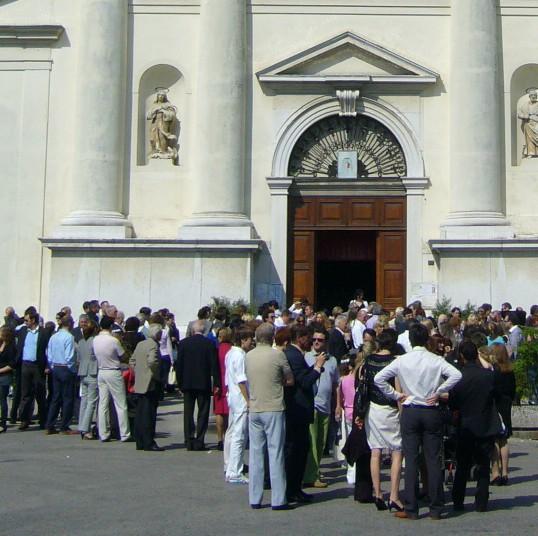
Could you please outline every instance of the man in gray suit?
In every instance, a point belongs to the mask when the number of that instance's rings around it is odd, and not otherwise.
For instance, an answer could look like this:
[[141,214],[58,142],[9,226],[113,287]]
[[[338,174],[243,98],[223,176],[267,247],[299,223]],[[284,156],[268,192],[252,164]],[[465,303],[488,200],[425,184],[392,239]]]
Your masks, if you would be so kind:
[[137,450],[156,452],[161,452],[165,449],[158,446],[155,441],[155,433],[157,409],[159,397],[160,367],[159,344],[163,328],[158,324],[150,324],[147,339],[138,343],[129,363],[134,368],[135,378],[135,392],[138,396],[135,418],[135,437]]

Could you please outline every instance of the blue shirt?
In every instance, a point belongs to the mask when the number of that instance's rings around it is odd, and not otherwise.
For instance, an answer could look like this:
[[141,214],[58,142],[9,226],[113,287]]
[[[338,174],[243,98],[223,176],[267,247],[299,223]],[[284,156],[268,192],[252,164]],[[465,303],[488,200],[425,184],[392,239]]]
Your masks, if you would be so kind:
[[27,331],[23,349],[22,360],[25,361],[36,362],[37,358],[37,342],[39,333],[37,326],[36,329],[33,331],[29,329]]
[[74,338],[66,329],[61,329],[53,335],[49,341],[47,350],[49,367],[53,369],[55,366],[60,365],[67,366],[70,370],[74,372],[76,368],[75,353],[75,347]]
[[[314,387],[315,401],[314,400],[315,410],[328,416],[331,412],[332,395],[339,382],[339,373],[337,361],[333,356],[329,356],[329,357],[323,366],[324,370],[321,374],[317,384],[317,390],[315,385]],[[305,354],[305,361],[309,366],[313,366],[315,363],[317,355],[314,351],[312,351]]]

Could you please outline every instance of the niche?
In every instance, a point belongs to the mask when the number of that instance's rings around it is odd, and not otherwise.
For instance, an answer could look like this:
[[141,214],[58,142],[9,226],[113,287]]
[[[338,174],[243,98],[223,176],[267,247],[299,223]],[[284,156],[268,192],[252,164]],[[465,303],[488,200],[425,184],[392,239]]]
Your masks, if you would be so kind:
[[526,94],[526,90],[534,87],[538,87],[538,64],[527,64],[518,68],[512,76],[510,92],[511,128],[511,157],[513,166],[517,166],[521,165],[523,158],[523,149],[525,145],[525,138],[521,126],[521,121],[518,117],[518,105],[523,98],[527,98]]
[[[140,80],[138,98],[138,133],[137,156],[137,166],[147,166],[151,161],[150,155],[151,151],[150,139],[151,121],[147,119],[147,114],[152,108],[155,102],[158,88],[165,88],[169,91],[166,93],[168,101],[177,108],[177,120],[173,122],[171,134],[177,136],[176,148],[180,151],[181,142],[180,135],[180,127],[184,102],[184,77],[178,69],[170,65],[160,64],[151,67],[145,71]],[[180,157],[170,160],[170,165],[179,165]]]

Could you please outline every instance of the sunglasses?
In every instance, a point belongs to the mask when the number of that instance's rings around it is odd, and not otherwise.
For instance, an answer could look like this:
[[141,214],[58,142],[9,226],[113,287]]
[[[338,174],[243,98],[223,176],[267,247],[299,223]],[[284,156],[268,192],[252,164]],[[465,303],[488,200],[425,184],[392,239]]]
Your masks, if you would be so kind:
[[311,339],[315,342],[324,342],[327,340],[324,338],[313,338]]

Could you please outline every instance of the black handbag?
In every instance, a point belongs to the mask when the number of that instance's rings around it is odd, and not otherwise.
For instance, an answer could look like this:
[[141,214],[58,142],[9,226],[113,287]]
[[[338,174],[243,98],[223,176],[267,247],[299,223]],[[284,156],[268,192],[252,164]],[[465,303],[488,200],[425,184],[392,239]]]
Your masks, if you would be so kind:
[[356,382],[356,386],[354,400],[353,417],[354,421],[357,418],[364,420],[369,406],[369,395],[368,384],[366,376],[367,360],[366,361],[360,370]]

